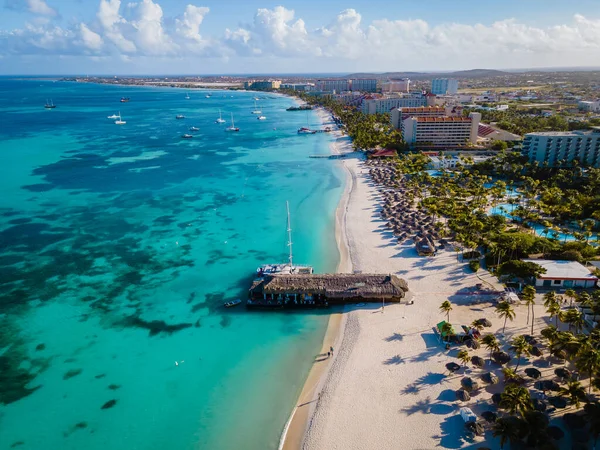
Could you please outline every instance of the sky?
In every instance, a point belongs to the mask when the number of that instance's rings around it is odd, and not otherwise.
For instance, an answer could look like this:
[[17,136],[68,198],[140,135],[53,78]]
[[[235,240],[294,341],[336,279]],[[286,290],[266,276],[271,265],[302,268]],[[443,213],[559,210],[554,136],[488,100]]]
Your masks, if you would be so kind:
[[282,73],[329,73],[456,70],[480,68],[504,69],[600,66],[600,0],[424,0],[305,0],[301,1],[235,0],[0,0],[0,75],[130,75]]

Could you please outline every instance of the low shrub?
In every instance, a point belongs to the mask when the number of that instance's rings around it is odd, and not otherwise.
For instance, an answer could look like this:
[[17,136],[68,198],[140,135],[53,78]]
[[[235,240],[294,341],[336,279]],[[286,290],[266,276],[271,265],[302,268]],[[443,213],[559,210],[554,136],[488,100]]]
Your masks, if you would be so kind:
[[469,263],[469,265],[470,269],[474,272],[476,272],[479,270],[480,266],[480,264],[478,260],[471,260]]

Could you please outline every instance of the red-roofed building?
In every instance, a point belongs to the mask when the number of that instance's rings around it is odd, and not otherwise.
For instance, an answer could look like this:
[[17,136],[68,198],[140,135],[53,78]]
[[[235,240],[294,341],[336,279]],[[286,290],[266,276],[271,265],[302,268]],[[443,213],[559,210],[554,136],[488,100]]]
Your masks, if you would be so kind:
[[396,157],[397,155],[397,151],[393,149],[383,149],[375,152],[371,154],[371,157]]

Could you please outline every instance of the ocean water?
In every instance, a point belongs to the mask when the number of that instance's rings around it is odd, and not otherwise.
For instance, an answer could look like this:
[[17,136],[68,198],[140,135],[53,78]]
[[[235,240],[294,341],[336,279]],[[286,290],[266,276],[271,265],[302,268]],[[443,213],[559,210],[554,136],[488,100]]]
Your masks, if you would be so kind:
[[[187,101],[183,90],[83,84],[34,80],[0,79],[0,188],[0,449],[273,449],[321,343],[328,318],[325,313],[289,313],[249,312],[242,306],[225,310],[222,302],[244,297],[257,265],[286,259],[286,199],[290,204],[296,262],[313,264],[318,272],[334,271],[339,258],[334,237],[334,214],[342,189],[343,172],[329,159],[309,159],[307,155],[328,153],[329,135],[298,136],[294,131],[307,123],[318,126],[316,115],[284,111],[294,100],[270,94],[258,94],[265,122],[252,115],[254,93],[211,91],[191,91]],[[228,121],[232,112],[240,133],[224,133],[225,125],[215,125],[219,107]],[[127,125],[117,126],[106,116],[120,112]],[[191,125],[200,128],[192,140],[180,139]],[[58,105],[53,111],[43,109],[46,98]],[[130,103],[119,103],[121,96],[131,97]],[[175,114],[185,114],[186,120],[175,120]]]

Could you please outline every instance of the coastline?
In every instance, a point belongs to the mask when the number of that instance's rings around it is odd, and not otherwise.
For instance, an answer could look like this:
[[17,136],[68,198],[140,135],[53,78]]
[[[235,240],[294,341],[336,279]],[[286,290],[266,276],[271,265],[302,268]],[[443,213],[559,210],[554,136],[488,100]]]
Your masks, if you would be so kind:
[[[282,432],[278,450],[301,450],[308,429],[321,399],[324,384],[329,376],[333,362],[337,359],[336,349],[340,347],[344,337],[346,325],[346,319],[345,308],[331,314],[320,351],[316,361],[308,375],[296,404]],[[354,180],[344,161],[341,161],[345,176],[345,186],[335,213],[335,236],[340,258],[336,269],[336,273],[352,273],[352,262],[346,227],[346,217],[349,200],[352,192]],[[336,140],[329,144],[332,155],[353,152],[351,139],[336,129],[332,134]],[[332,124],[327,123],[330,113],[322,108],[316,108],[315,111],[323,126]],[[334,347],[334,357],[329,359],[323,359],[330,348]],[[299,99],[292,97],[300,104],[302,103]]]

